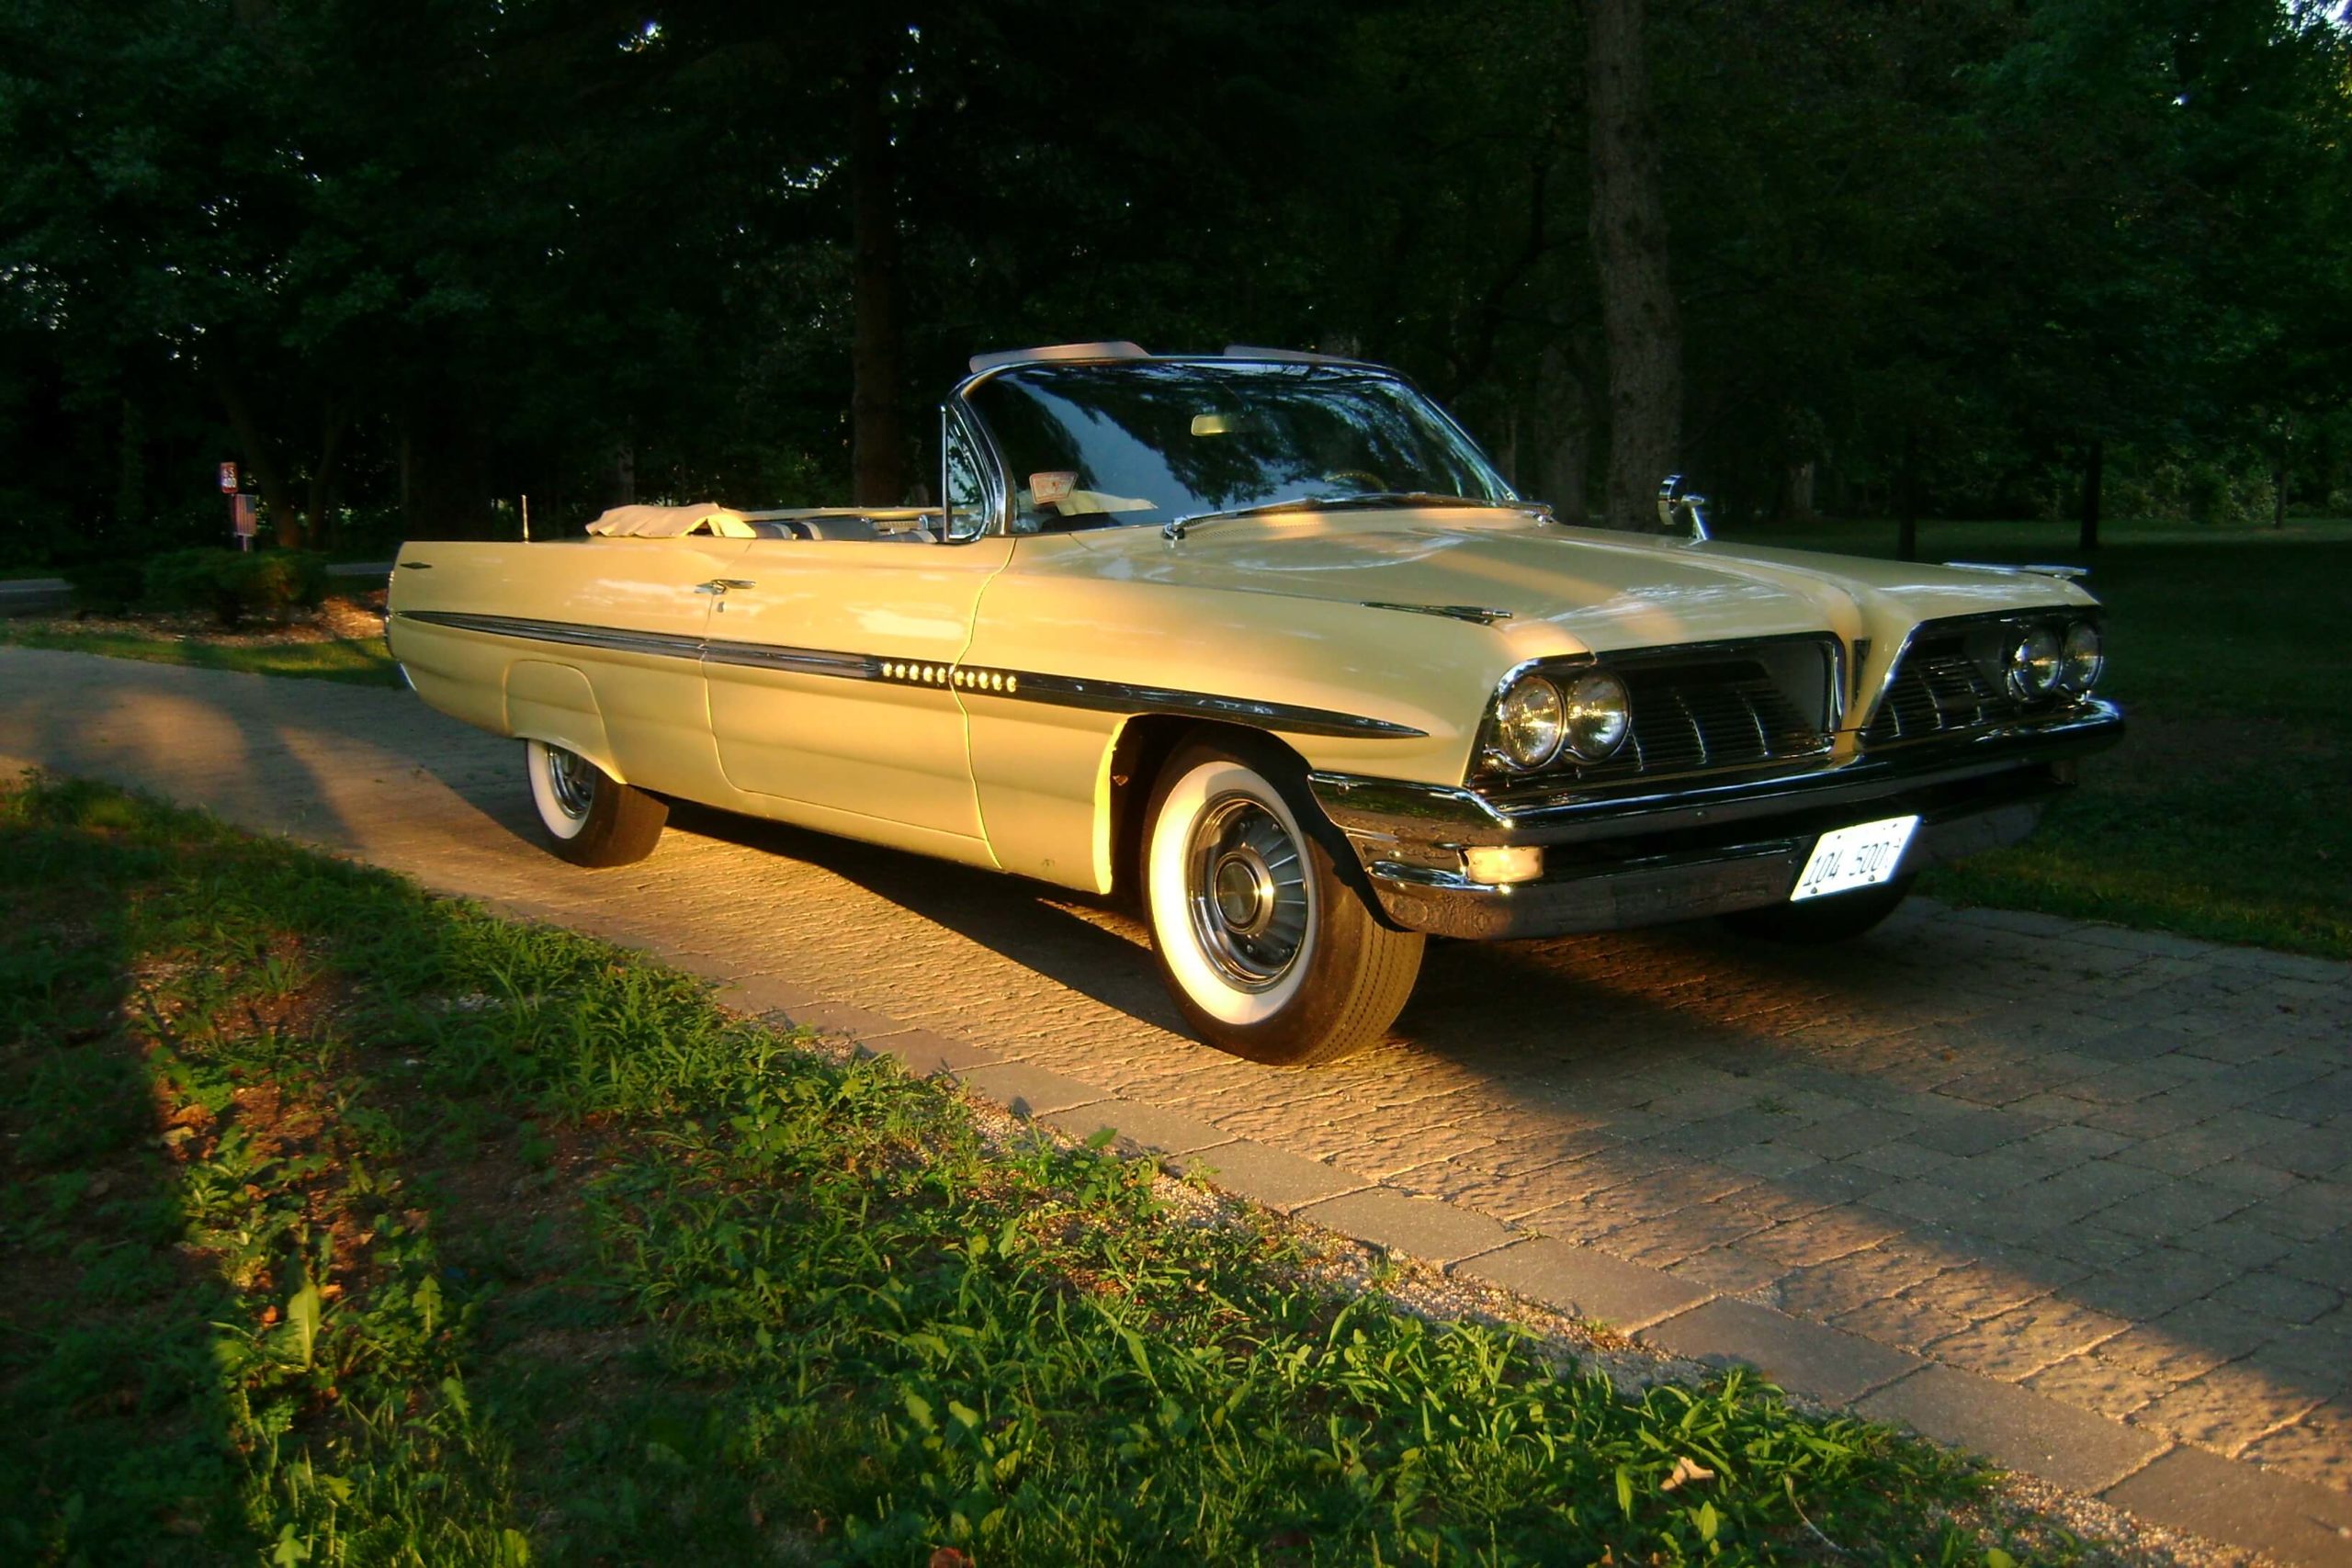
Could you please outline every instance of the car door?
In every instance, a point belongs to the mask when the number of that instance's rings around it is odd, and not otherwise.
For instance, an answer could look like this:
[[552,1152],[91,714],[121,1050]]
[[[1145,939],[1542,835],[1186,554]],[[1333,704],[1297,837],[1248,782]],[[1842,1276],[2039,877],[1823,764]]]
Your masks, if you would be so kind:
[[982,831],[968,765],[965,724],[952,673],[968,640],[975,608],[986,581],[1007,562],[1012,540],[998,536],[956,545],[928,541],[803,539],[753,541],[733,569],[744,584],[723,594],[711,617],[705,654],[710,718],[725,775],[735,788],[820,809],[810,825],[899,842],[902,836],[876,830],[883,823],[978,842]]

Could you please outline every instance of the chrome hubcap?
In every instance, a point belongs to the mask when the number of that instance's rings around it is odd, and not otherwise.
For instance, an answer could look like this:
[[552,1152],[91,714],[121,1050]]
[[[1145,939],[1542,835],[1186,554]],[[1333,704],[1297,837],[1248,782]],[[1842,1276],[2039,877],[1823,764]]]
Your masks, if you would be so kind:
[[1262,991],[1279,982],[1300,955],[1309,922],[1306,869],[1301,849],[1279,818],[1253,797],[1234,794],[1213,803],[1195,821],[1186,851],[1186,887],[1194,932],[1203,953],[1227,981],[1245,990]]
[[594,792],[594,767],[574,752],[549,745],[546,748],[550,788],[559,807],[569,818],[583,818],[592,807]]

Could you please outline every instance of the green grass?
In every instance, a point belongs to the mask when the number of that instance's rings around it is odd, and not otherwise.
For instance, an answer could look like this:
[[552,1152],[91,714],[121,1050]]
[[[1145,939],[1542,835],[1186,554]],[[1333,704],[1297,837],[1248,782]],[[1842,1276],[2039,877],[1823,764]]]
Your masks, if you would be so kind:
[[251,646],[230,646],[178,636],[71,630],[58,623],[25,624],[0,620],[0,644],[48,649],[211,669],[322,680],[370,686],[401,685],[397,666],[380,638]]
[[[1925,889],[1955,901],[2039,910],[2338,958],[2352,958],[2352,637],[2346,583],[2352,583],[2352,521],[2293,522],[2286,531],[2112,527],[2094,558],[2088,585],[2108,606],[2109,671],[2101,692],[2125,705],[2132,729],[2121,747],[2083,763],[2081,788],[2053,807],[2034,839],[1932,874]],[[2071,525],[1925,524],[1921,531],[1925,558],[2083,562]],[[1726,536],[1767,543],[1891,557],[1894,527],[1884,523]]]
[[[0,1197],[0,1559],[15,1562],[678,1562],[1282,1563],[1829,1561],[1951,1564],[2076,1558],[2082,1545],[2052,1527],[1979,1506],[1982,1472],[1876,1427],[1803,1416],[1747,1377],[1627,1397],[1503,1329],[1417,1320],[1378,1294],[1342,1300],[1290,1268],[1296,1244],[1247,1213],[1190,1221],[1155,1197],[1152,1168],[1088,1148],[989,1145],[956,1097],[876,1059],[841,1063],[714,1010],[695,982],[568,932],[501,921],[392,878],[93,786],[35,781],[0,795],[0,1126],[12,1168]],[[1669,1489],[1679,1461],[1714,1473]]]

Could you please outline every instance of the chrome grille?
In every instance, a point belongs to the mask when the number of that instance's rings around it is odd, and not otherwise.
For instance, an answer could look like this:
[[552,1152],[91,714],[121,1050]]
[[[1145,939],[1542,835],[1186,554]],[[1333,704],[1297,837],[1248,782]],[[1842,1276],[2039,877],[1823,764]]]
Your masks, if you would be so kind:
[[1633,723],[1624,750],[1610,762],[1583,769],[1584,777],[1610,776],[1619,773],[1665,773],[1749,765],[1812,753],[1826,744],[1822,727],[1800,711],[1759,662],[1732,660],[1692,667],[1617,668],[1628,689]]
[[1968,731],[2018,717],[2030,708],[2008,691],[1999,662],[2007,650],[2006,623],[1989,623],[1921,634],[1903,654],[1886,694],[1863,733],[1864,744],[1886,744]]

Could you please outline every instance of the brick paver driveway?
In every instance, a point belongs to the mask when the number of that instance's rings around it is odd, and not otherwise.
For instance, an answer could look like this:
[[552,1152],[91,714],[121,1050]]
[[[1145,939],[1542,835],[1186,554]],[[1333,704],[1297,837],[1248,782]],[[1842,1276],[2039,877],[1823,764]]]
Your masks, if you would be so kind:
[[1432,944],[1420,989],[1388,1045],[1338,1067],[1295,1073],[1237,1063],[1182,1037],[1129,919],[1037,886],[711,813],[684,811],[652,861],[615,873],[579,872],[534,847],[517,748],[440,719],[409,695],[0,649],[0,761],[137,783],[535,913],[658,948],[741,985],[755,1004],[876,1032],[915,1026],[1103,1089],[1151,1114],[1170,1114],[1679,1278],[1726,1325],[1760,1305],[2128,1423],[2127,1427],[2342,1494],[2352,1489],[2352,967],[2042,918],[1919,907],[1863,942],[1827,952],[1771,951],[1698,928],[1506,946]]

